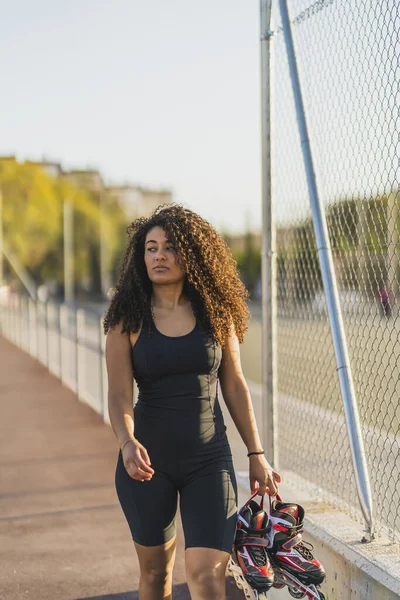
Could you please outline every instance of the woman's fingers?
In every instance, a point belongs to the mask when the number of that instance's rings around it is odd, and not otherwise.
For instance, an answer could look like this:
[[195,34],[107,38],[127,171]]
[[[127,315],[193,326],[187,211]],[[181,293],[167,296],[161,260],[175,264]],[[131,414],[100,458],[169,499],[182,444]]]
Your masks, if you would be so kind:
[[143,457],[144,460],[147,465],[151,466],[151,462],[147,451],[146,448],[142,447],[141,450]]
[[269,481],[268,486],[269,492],[271,496],[275,496],[278,492],[278,487],[273,480],[271,480]]
[[140,481],[147,481],[151,479],[154,473],[154,469],[149,465],[150,461],[147,451],[144,447],[136,443],[135,445],[129,448],[130,445],[126,446],[127,449],[125,454],[124,461],[125,467],[131,478]]
[[282,481],[281,475],[277,472],[276,471],[272,471],[273,477],[275,481],[276,482],[281,483]]
[[256,492],[257,490],[257,494],[261,496],[265,494],[267,490],[266,489],[267,486],[265,482],[260,482],[258,481],[254,478],[250,478],[250,486],[251,492],[252,494]]
[[[279,473],[273,470],[271,466],[262,455],[256,455],[251,457],[249,472],[250,486],[253,494],[257,490],[258,496],[267,493],[272,496],[276,496],[278,493],[278,485],[281,481],[281,477]],[[258,483],[258,489],[256,488]]]
[[[267,472],[267,478],[264,484],[263,485],[264,492],[266,491],[269,495],[274,496],[278,493],[278,487],[276,483],[275,484],[274,472]],[[260,484],[260,490],[261,488],[261,482]]]
[[142,458],[143,453],[146,459],[146,455],[147,456],[147,460],[150,462],[148,458],[147,453],[143,448],[137,448],[136,452],[135,461],[136,465],[145,473],[152,474],[150,475],[154,474],[154,470],[145,462],[147,461]]
[[263,495],[267,492],[266,485],[265,483],[260,483],[259,486],[258,491],[258,495],[262,496]]
[[252,494],[256,492],[258,486],[257,485],[258,482],[257,482],[256,478],[252,477],[250,477],[250,489]]
[[134,461],[135,460],[131,460],[127,462],[126,470],[127,468],[128,473],[133,479],[141,481],[148,480],[152,479],[152,474],[143,471]]

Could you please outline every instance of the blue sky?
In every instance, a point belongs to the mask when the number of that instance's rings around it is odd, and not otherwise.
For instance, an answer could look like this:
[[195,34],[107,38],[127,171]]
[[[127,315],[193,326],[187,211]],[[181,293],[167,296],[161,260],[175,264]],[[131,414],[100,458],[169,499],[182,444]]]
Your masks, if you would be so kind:
[[0,111],[0,153],[16,153],[19,159],[45,159],[59,161],[67,168],[98,167],[108,183],[130,182],[150,186],[170,186],[175,199],[198,211],[217,226],[234,231],[243,230],[248,222],[257,229],[261,215],[259,53],[259,4],[257,0],[205,0],[201,2],[148,0],[71,0],[67,3],[56,0],[16,0],[3,3],[0,24],[0,49],[2,56]]

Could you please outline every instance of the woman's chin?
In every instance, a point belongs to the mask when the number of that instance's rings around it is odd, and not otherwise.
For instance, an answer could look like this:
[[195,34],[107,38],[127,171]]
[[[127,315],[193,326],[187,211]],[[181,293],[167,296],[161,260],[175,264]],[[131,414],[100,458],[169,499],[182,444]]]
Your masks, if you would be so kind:
[[171,279],[171,275],[167,272],[152,272],[150,278],[151,282],[169,282]]
[[171,284],[178,283],[182,280],[185,278],[178,278],[171,276],[171,274],[167,272],[163,273],[162,272],[158,273],[153,272],[150,277],[149,277],[152,283],[163,284]]

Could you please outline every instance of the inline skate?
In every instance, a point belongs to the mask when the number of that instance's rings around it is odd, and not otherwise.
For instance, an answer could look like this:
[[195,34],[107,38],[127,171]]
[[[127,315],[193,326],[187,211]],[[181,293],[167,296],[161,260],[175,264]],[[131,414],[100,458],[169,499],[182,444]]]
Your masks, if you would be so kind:
[[253,499],[257,491],[238,512],[238,518],[235,539],[230,559],[228,565],[228,574],[234,578],[238,588],[243,590],[246,600],[267,600],[266,592],[273,586],[274,574],[267,551],[267,547],[270,543],[267,536],[270,526],[268,516],[263,507],[264,497],[261,497],[260,505]]
[[297,599],[307,598],[317,600],[325,600],[324,594],[318,588],[325,578],[325,572],[323,566],[312,554],[312,545],[303,541],[302,536],[304,516],[304,509],[299,505],[292,503],[283,503],[279,495],[275,499],[269,498],[269,503],[268,519],[269,523],[268,536],[269,542],[268,553],[274,572],[274,588],[282,588],[286,585],[291,596]]

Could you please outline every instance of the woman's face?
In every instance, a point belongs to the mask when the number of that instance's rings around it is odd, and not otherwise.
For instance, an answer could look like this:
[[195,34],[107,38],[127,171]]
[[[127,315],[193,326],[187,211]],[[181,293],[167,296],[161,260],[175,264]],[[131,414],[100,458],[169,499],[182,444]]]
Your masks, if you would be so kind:
[[148,276],[153,283],[162,284],[167,284],[176,283],[184,279],[185,273],[177,262],[176,250],[170,241],[166,238],[166,233],[162,228],[157,226],[150,230],[146,235],[144,251],[144,258]]

